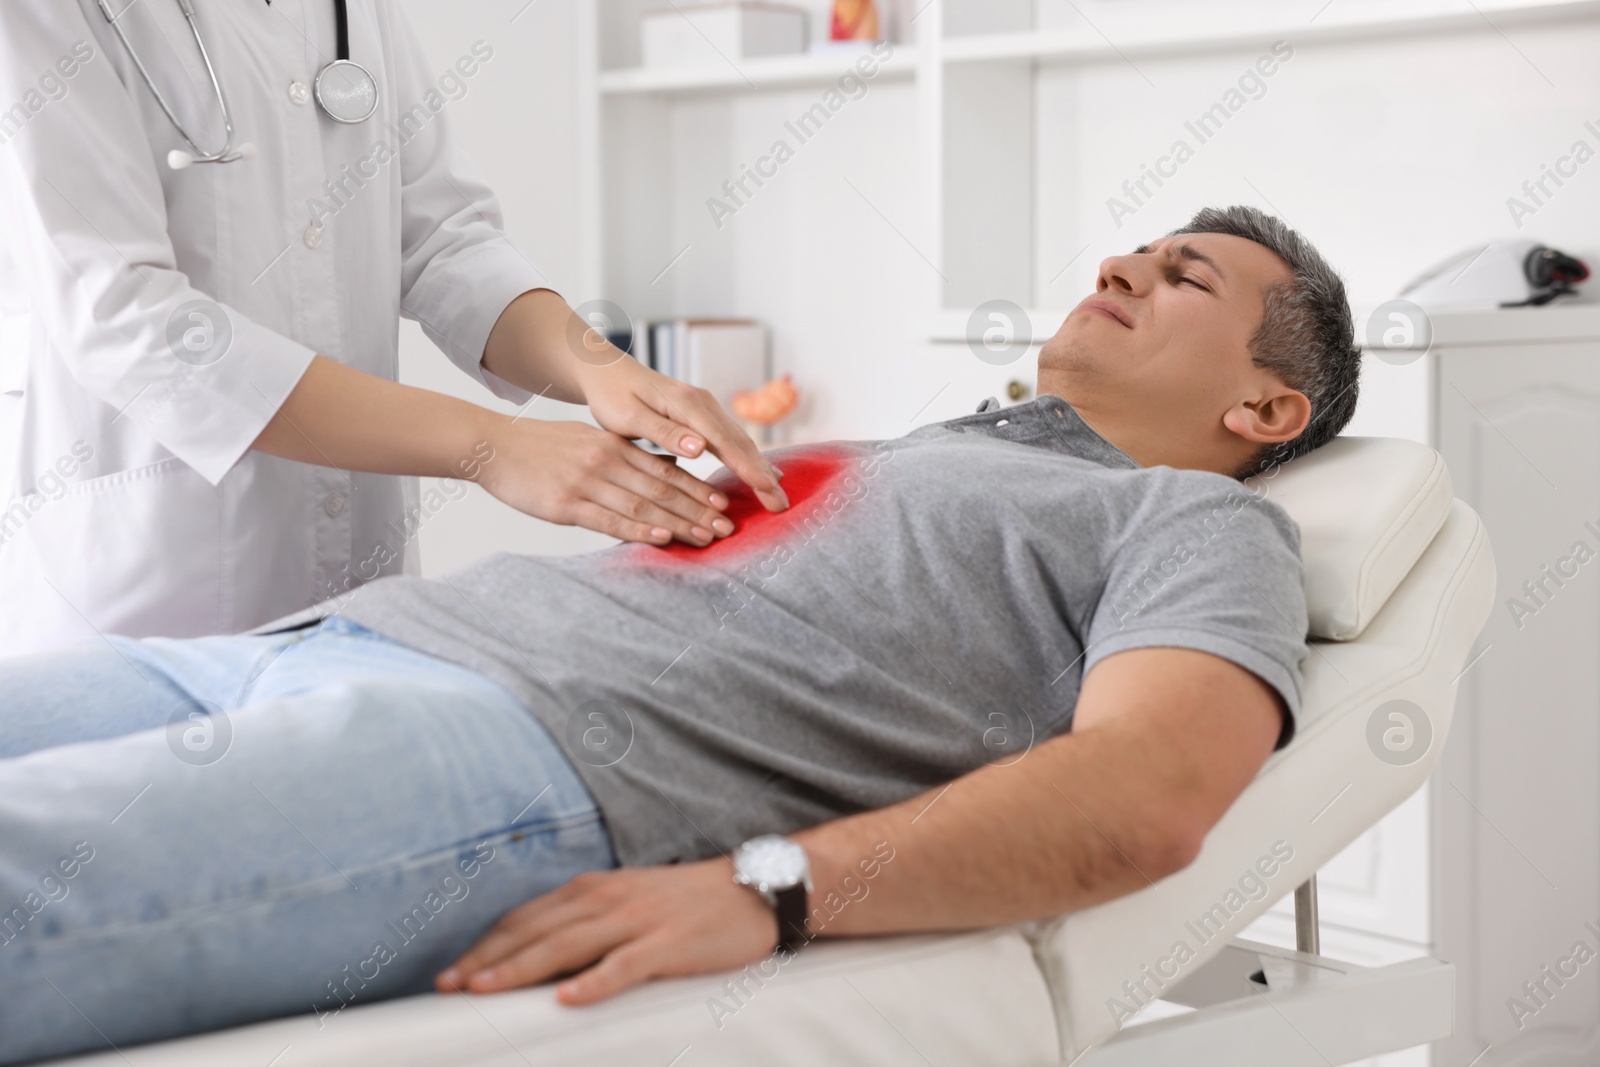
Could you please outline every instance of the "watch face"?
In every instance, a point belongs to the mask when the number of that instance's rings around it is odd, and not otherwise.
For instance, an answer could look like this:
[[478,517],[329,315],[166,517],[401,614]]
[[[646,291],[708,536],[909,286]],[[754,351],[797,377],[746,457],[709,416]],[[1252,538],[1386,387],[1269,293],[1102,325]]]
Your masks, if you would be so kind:
[[794,841],[779,835],[765,835],[746,842],[735,851],[733,859],[736,870],[743,880],[763,891],[784,889],[806,882],[808,874],[808,860],[804,849]]

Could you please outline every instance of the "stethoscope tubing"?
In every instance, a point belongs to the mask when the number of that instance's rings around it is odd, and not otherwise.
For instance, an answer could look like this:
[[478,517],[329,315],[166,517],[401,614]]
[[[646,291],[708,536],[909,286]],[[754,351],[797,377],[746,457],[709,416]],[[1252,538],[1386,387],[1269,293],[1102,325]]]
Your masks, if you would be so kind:
[[153,96],[178,133],[193,152],[193,162],[202,163],[230,161],[239,157],[234,148],[234,129],[231,111],[198,26],[197,19],[191,0],[177,0],[199,50],[221,108],[225,129],[225,142],[220,152],[208,153],[191,138],[145,66],[120,25],[120,15],[113,16],[107,0],[96,0],[100,10],[118,37]]
[[[231,109],[200,29],[192,0],[177,0],[197,46],[222,113],[226,141],[220,150],[207,153],[187,132],[120,25],[121,15],[112,15],[108,0],[96,0],[98,7],[118,38],[163,112],[189,148],[191,153],[173,152],[169,158],[170,165],[177,169],[193,164],[234,162],[254,153],[250,145],[235,148],[235,129]],[[347,125],[359,125],[376,113],[379,95],[376,81],[366,68],[350,59],[348,0],[335,0],[338,44],[338,58],[325,66],[314,81],[314,94],[322,111],[333,121]],[[364,114],[349,117],[338,114],[324,97],[324,77],[338,68],[351,68],[371,86],[371,106]]]

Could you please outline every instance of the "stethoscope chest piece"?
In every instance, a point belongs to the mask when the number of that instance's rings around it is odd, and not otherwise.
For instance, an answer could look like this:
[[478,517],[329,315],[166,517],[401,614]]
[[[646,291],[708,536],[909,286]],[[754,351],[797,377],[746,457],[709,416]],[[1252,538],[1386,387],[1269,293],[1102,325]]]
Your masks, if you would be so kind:
[[[224,121],[225,138],[223,146],[213,153],[203,150],[180,121],[120,25],[121,15],[113,15],[108,0],[96,0],[98,7],[120,41],[163,112],[188,147],[172,150],[168,156],[168,166],[177,171],[199,163],[225,163],[254,157],[255,147],[247,143],[235,146],[233,117],[199,25],[193,0],[177,0],[202,59]],[[350,60],[348,0],[335,0],[339,51],[338,58],[324,66],[314,81],[314,95],[321,110],[331,119],[341,124],[354,125],[368,121],[376,112],[380,98],[376,80],[367,68]],[[134,5],[130,3],[123,8],[123,15]]]
[[314,85],[315,97],[320,107],[328,117],[342,124],[357,125],[365,122],[373,116],[378,107],[379,92],[376,80],[364,66],[347,59],[338,59],[326,65],[317,76]]

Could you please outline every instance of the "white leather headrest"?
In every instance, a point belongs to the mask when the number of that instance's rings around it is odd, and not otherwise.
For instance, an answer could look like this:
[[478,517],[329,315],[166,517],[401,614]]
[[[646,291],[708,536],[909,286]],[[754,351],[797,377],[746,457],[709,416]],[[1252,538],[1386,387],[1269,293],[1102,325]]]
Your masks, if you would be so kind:
[[1453,486],[1441,456],[1429,446],[1403,439],[1372,437],[1338,437],[1315,451],[1265,475],[1252,476],[1245,484],[1281,505],[1301,528],[1310,637],[1349,641],[1360,635],[1423,553],[1447,518],[1453,498]]

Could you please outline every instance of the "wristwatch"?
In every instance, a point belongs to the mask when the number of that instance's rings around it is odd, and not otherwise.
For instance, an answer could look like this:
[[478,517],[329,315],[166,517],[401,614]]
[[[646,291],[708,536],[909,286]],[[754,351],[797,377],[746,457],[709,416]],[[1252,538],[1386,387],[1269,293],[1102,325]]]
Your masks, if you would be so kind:
[[808,892],[812,887],[807,854],[801,845],[786,836],[770,834],[756,837],[741,844],[732,855],[735,884],[747,886],[758,892],[776,911],[779,933],[777,948],[793,952],[808,941],[805,930],[808,913]]

